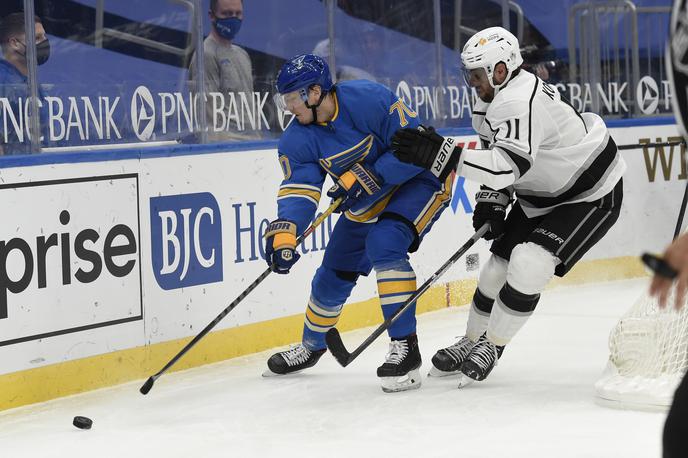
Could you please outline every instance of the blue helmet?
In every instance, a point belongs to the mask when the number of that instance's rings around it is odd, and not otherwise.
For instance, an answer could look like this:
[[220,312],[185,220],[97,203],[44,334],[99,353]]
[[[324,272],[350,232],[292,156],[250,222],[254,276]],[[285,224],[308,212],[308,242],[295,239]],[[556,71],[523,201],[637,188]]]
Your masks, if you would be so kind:
[[276,83],[277,89],[280,94],[284,94],[303,89],[307,89],[313,85],[319,85],[324,92],[328,92],[332,89],[333,85],[328,65],[321,57],[311,54],[305,54],[294,57],[285,63],[278,74]]

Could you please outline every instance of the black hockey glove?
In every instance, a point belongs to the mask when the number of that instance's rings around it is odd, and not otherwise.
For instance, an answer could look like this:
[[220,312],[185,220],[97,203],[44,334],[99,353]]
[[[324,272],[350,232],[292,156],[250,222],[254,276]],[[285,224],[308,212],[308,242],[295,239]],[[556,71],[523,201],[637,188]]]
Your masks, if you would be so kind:
[[341,175],[335,184],[328,191],[326,195],[334,200],[341,198],[345,199],[339,205],[335,211],[338,213],[345,212],[357,204],[362,200],[371,195],[381,192],[382,188],[382,180],[373,172],[372,167],[368,167],[360,163],[356,163],[347,171]]
[[400,161],[414,164],[430,170],[443,183],[448,175],[457,167],[462,149],[455,144],[455,140],[450,137],[445,138],[435,132],[435,128],[420,126],[416,129],[410,128],[404,128],[397,130],[392,138],[391,145],[395,155]]
[[490,223],[490,229],[482,238],[489,240],[498,238],[504,233],[505,227],[506,208],[510,201],[510,193],[505,190],[496,191],[485,186],[481,186],[481,190],[476,195],[476,205],[473,215],[473,226],[476,231],[486,223]]
[[277,219],[271,222],[268,227],[264,236],[265,240],[265,258],[272,271],[281,274],[288,274],[291,268],[298,260],[300,256],[296,249],[296,224],[290,221]]

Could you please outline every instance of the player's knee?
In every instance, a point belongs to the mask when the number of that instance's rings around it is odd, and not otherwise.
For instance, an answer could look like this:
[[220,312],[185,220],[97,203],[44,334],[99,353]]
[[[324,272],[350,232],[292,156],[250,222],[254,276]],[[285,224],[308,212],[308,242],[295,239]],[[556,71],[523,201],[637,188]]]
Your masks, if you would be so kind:
[[506,279],[508,262],[499,256],[492,255],[487,262],[481,271],[479,277],[478,288],[483,295],[493,300],[495,299],[499,291],[502,287]]
[[508,265],[507,277],[506,279],[510,286],[521,293],[529,295],[538,294],[543,291],[548,282],[553,278],[556,266],[561,262],[550,252],[541,246],[531,242],[527,242],[516,246],[513,250]]
[[343,303],[348,297],[355,284],[355,279],[351,277],[342,276],[339,271],[321,265],[317,270],[311,283],[311,295],[322,304],[326,306],[337,306]]
[[409,227],[401,221],[390,219],[382,219],[376,223],[369,233],[366,239],[366,252],[370,260],[374,266],[407,259],[407,251],[414,238]]

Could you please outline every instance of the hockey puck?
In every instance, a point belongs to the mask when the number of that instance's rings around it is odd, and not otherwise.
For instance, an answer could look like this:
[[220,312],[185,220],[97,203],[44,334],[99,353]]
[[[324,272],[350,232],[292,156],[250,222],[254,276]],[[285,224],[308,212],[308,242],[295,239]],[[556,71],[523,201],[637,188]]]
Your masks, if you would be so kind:
[[76,427],[80,429],[91,429],[93,422],[90,418],[82,416],[75,416],[73,420],[73,425]]

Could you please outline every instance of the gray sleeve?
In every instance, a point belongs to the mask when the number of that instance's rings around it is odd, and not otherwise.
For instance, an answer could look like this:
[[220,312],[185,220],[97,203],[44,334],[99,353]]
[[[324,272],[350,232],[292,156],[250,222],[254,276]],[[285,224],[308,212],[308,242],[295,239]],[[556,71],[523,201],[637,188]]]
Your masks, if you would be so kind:
[[204,54],[205,74],[206,84],[205,84],[207,92],[223,92],[221,88],[221,70],[216,57],[210,50],[206,50]]
[[[205,86],[207,92],[220,92],[220,69],[212,52],[205,50],[204,55],[205,77],[206,82]],[[189,68],[189,87],[195,92],[199,91],[195,80],[196,76],[196,57],[194,52],[191,57]]]
[[253,92],[253,88],[254,78],[251,60],[247,52],[242,48],[242,71],[244,75],[244,80],[245,92]]

